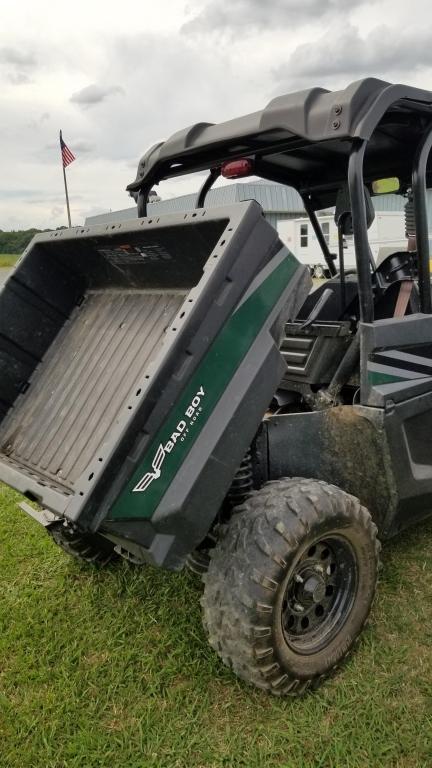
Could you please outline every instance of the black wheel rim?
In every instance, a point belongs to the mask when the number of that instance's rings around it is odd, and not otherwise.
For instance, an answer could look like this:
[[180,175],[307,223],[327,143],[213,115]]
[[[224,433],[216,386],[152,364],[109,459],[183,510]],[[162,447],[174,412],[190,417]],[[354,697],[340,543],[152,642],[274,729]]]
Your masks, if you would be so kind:
[[286,587],[282,605],[282,624],[285,640],[289,647],[297,653],[308,655],[318,652],[327,646],[339,632],[346,621],[353,605],[357,591],[358,574],[355,553],[347,539],[337,534],[314,540],[300,556],[290,574]]

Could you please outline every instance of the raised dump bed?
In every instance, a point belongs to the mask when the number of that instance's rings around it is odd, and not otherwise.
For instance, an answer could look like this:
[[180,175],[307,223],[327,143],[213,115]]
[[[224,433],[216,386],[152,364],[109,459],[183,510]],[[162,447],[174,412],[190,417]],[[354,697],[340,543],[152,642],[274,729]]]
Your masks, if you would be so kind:
[[133,289],[88,290],[81,304],[74,309],[31,377],[29,386],[5,417],[0,434],[2,453],[11,464],[28,471],[41,481],[65,493],[73,492],[76,482],[110,438],[126,403],[145,380],[146,373],[160,350],[166,330],[184,301],[185,293],[172,291],[164,293]]
[[[224,495],[285,369],[277,347],[284,320],[295,315],[309,288],[306,272],[280,242],[274,229],[263,219],[260,207],[252,202],[226,208],[131,221],[115,225],[60,231],[36,236],[0,294],[0,478],[50,510],[89,530],[116,528],[117,521],[149,519],[156,512],[166,516],[184,507],[190,515],[194,493],[212,495],[212,504]],[[215,463],[219,462],[216,485],[212,487]],[[121,535],[137,537],[128,530]]]

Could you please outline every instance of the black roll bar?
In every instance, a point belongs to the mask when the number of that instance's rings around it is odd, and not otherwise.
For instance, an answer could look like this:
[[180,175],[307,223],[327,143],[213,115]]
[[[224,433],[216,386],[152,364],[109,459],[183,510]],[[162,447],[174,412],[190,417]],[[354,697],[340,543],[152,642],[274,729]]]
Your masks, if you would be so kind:
[[140,189],[138,194],[137,201],[137,214],[139,218],[147,216],[147,208],[148,198],[152,188],[154,184],[150,183]]
[[370,250],[368,236],[366,209],[363,176],[363,162],[367,144],[367,140],[355,140],[352,146],[348,166],[348,184],[350,197],[358,279],[360,312],[360,321],[370,324],[374,319],[374,310],[370,261]]
[[314,209],[307,194],[303,194],[302,198],[305,209],[310,221],[324,257],[331,276],[335,276],[338,273],[334,262],[334,258],[329,249]]
[[413,165],[412,182],[418,261],[420,308],[422,312],[428,314],[432,313],[430,271],[430,256],[428,227],[426,173],[428,160],[432,145],[432,124],[426,131],[417,149]]
[[203,208],[205,203],[206,196],[210,190],[214,183],[221,174],[221,167],[211,168],[209,175],[207,176],[198,193],[195,208],[198,209]]

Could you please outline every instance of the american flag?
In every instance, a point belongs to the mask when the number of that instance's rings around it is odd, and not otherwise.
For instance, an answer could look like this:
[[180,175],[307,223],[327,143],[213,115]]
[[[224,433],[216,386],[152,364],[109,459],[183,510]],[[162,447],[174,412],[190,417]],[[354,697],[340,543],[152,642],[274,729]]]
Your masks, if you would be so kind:
[[76,158],[72,152],[67,146],[63,140],[61,132],[60,133],[60,142],[61,152],[62,158],[63,168],[65,168],[73,162]]

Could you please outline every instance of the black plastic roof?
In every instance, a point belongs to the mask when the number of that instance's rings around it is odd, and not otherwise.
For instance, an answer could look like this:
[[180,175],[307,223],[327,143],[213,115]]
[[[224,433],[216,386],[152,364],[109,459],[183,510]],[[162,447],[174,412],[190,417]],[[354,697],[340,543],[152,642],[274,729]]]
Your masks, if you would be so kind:
[[378,79],[368,78],[353,83],[341,92],[315,88],[275,98],[261,111],[219,124],[199,123],[173,134],[168,140],[151,148],[141,159],[136,179],[127,188],[131,193],[146,188],[162,179],[216,167],[227,160],[243,157],[253,157],[255,161],[254,173],[267,179],[292,185],[300,191],[313,194],[315,208],[324,207],[332,203],[335,190],[346,180],[347,160],[353,139],[369,140],[364,169],[366,182],[386,176],[398,176],[408,185],[410,181],[413,157],[422,133],[432,121],[432,92],[403,85],[394,85]]

